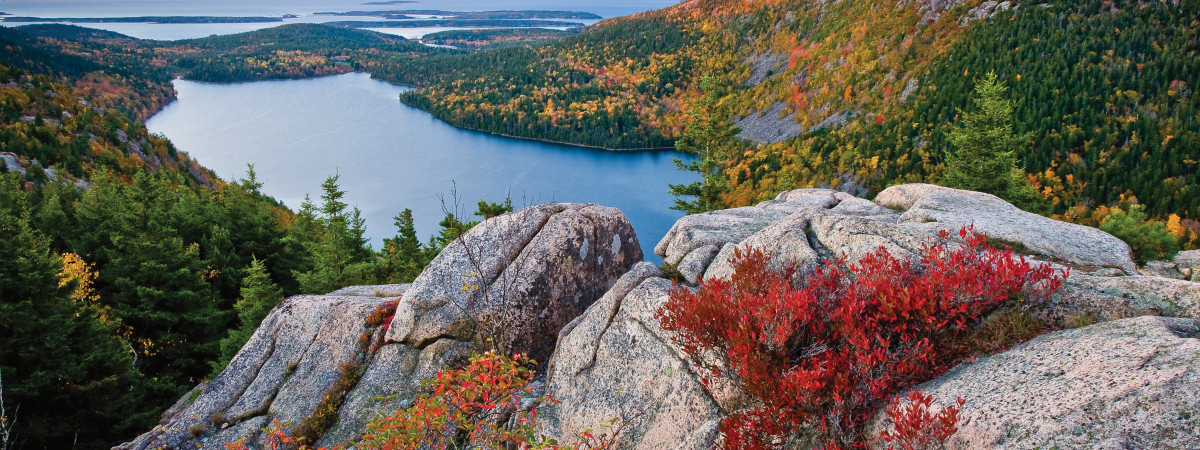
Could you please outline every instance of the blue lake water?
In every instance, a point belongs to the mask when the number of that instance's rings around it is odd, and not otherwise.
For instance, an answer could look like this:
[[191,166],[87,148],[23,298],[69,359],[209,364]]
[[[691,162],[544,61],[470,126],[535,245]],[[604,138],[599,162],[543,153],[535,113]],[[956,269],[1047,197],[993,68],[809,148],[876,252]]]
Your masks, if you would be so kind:
[[175,145],[227,180],[244,177],[247,163],[253,163],[266,193],[297,209],[307,192],[319,203],[321,182],[337,173],[348,203],[360,207],[375,248],[397,232],[391,218],[404,208],[412,208],[418,233],[425,238],[438,230],[437,222],[444,216],[440,196],[448,196],[454,185],[470,213],[478,200],[501,201],[510,194],[515,206],[553,202],[586,202],[618,207],[632,220],[647,260],[660,261],[651,249],[682,214],[667,208],[674,203],[666,184],[693,182],[692,174],[675,170],[673,159],[682,155],[674,152],[612,152],[508,138],[454,128],[423,111],[403,105],[397,98],[406,88],[371,79],[367,74],[356,73],[313,79],[220,84],[175,80],[178,99],[146,122],[150,130],[170,138]]
[[[457,11],[506,10],[562,10],[590,12],[608,18],[662,8],[675,4],[675,0],[506,0],[499,2],[492,0],[426,0],[390,5],[365,5],[366,0],[80,0],[0,0],[0,11],[18,16],[49,17],[119,17],[142,16],[279,16],[291,14],[300,16],[282,23],[321,22],[348,20],[381,20],[377,18],[355,18],[312,14],[318,12],[426,9]],[[109,30],[144,39],[172,40],[204,37],[215,34],[232,34],[281,25],[278,23],[186,24],[112,23],[88,23],[80,26]],[[378,31],[415,38],[427,33],[448,29],[419,29],[387,28]],[[13,26],[25,24],[0,22],[0,25]],[[577,21],[589,25],[596,21]]]

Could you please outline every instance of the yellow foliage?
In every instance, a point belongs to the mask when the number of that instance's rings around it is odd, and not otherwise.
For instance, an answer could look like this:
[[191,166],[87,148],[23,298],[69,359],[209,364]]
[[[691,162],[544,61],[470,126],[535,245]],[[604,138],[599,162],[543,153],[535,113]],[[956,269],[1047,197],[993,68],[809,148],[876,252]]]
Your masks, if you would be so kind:
[[93,303],[99,300],[99,295],[95,294],[93,287],[97,274],[93,268],[93,264],[88,263],[76,254],[67,252],[62,255],[63,263],[63,269],[59,276],[59,286],[65,286],[73,282],[76,283],[75,288],[71,295],[72,300],[83,302]]
[[1170,214],[1166,226],[1167,230],[1170,234],[1178,239],[1183,239],[1186,235],[1188,230],[1183,227],[1181,223],[1181,218],[1176,214]]

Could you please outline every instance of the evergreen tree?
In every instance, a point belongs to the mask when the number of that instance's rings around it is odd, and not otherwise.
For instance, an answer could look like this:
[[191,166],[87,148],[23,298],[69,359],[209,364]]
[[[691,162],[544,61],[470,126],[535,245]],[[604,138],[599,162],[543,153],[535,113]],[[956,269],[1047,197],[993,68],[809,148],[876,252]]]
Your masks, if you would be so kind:
[[181,198],[187,196],[173,190],[168,180],[143,173],[134,176],[133,185],[123,186],[115,179],[101,179],[93,189],[84,194],[78,208],[81,228],[89,232],[82,233],[77,253],[94,259],[98,273],[96,288],[103,305],[119,323],[120,332],[130,343],[147,401],[159,407],[164,406],[201,380],[209,371],[208,362],[219,356],[219,342],[228,326],[229,319],[204,277],[212,272],[201,256],[201,244],[185,240],[180,229],[186,211],[178,207]]
[[1169,232],[1165,223],[1160,221],[1148,220],[1143,205],[1134,204],[1129,206],[1127,211],[1117,208],[1113,208],[1113,212],[1104,219],[1098,228],[1121,239],[1130,245],[1134,258],[1137,262],[1142,263],[1153,260],[1171,260],[1180,249],[1178,239]]
[[480,200],[478,203],[478,208],[476,215],[483,217],[485,220],[514,211],[514,209],[512,205],[511,196],[508,196],[503,204],[489,202],[485,200]]
[[418,239],[411,210],[406,208],[394,218],[399,233],[393,238],[384,239],[384,245],[380,257],[380,272],[379,281],[387,283],[404,283],[411,282],[429,262],[426,256],[428,252]]
[[989,72],[982,81],[977,83],[973,100],[977,111],[969,112],[959,111],[959,121],[946,137],[954,149],[947,152],[944,184],[950,187],[990,193],[1009,201],[1024,209],[1040,209],[1038,193],[1025,181],[1025,172],[1017,166],[1017,154],[1030,140],[1032,133],[1015,134],[1012,120],[1013,102],[1005,97],[1006,87],[998,81],[995,73]]
[[240,326],[230,331],[228,336],[221,340],[220,344],[221,354],[220,358],[212,363],[214,377],[222,371],[257,329],[263,320],[269,313],[283,298],[283,291],[271,280],[263,260],[253,259],[241,284],[241,298],[235,303],[234,307],[238,315]]
[[62,260],[50,250],[48,239],[31,227],[29,204],[16,176],[0,176],[0,343],[0,374],[6,427],[9,432],[8,443],[14,448],[106,448],[149,424],[132,421],[128,410],[135,409],[137,397],[129,391],[136,378],[127,346],[110,326],[101,321],[94,306],[70,299],[75,287],[74,282],[63,282],[60,273],[64,270]]
[[224,205],[230,216],[227,222],[244,225],[233,229],[243,265],[249,260],[255,259],[255,254],[269,262],[270,275],[284,291],[285,295],[299,293],[298,284],[292,276],[292,270],[302,267],[303,261],[303,248],[289,244],[287,240],[287,225],[292,213],[287,208],[261,191],[262,183],[257,180],[253,165],[248,165],[248,176],[223,190]]
[[[686,164],[678,159],[674,160],[678,169],[699,173],[703,180],[687,184],[669,184],[670,193],[677,197],[672,208],[690,214],[725,208],[723,196],[728,190],[728,185],[720,171],[724,160],[728,158],[735,139],[740,129],[733,124],[728,106],[722,102],[723,93],[715,77],[706,76],[701,79],[700,86],[703,95],[699,102],[684,112],[691,119],[686,123],[683,136],[675,142],[676,150],[696,155],[696,159]],[[694,197],[690,201],[680,197]]]
[[315,222],[316,233],[315,240],[310,242],[308,249],[312,256],[312,270],[295,274],[303,293],[322,294],[345,286],[370,283],[376,270],[374,256],[364,237],[364,220],[357,208],[347,211],[348,205],[341,201],[345,194],[338,185],[338,174],[328,178],[323,184],[321,215]]
[[[455,240],[480,223],[480,221],[464,221],[454,212],[447,212],[445,217],[438,223],[442,229],[438,235],[431,237],[429,247],[432,251],[430,259]],[[511,196],[508,196],[503,204],[480,200],[477,205],[478,209],[473,215],[484,218],[484,220],[514,211],[511,200]]]
[[463,221],[452,212],[448,212],[444,218],[438,223],[442,229],[439,234],[431,238],[431,245],[435,247],[439,250],[443,249],[480,222],[476,221]]

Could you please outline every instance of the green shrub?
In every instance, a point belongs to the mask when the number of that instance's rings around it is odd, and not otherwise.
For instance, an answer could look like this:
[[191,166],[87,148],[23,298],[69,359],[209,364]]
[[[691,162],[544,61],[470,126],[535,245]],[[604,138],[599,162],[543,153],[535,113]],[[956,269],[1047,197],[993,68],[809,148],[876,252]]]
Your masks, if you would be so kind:
[[1144,205],[1130,205],[1127,211],[1116,208],[1102,221],[1099,228],[1125,241],[1131,248],[1135,260],[1140,264],[1153,260],[1170,260],[1180,249],[1178,240],[1168,232],[1165,223],[1148,219],[1144,211]]

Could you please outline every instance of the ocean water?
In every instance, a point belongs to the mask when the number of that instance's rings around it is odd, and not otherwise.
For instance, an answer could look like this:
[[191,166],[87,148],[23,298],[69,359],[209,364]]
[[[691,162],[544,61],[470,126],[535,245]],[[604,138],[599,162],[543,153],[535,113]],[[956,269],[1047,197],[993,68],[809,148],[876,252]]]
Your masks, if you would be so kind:
[[412,208],[418,233],[423,239],[436,232],[452,190],[456,190],[467,212],[473,212],[479,199],[498,202],[510,195],[515,206],[557,202],[596,203],[621,209],[633,223],[647,261],[660,261],[651,249],[682,214],[667,208],[674,203],[666,185],[694,181],[692,174],[676,170],[672,159],[685,156],[671,151],[612,152],[502,137],[454,128],[423,111],[403,105],[397,98],[406,88],[371,79],[367,74],[356,73],[313,79],[220,84],[175,80],[179,98],[146,122],[150,130],[170,138],[175,145],[227,180],[244,177],[247,163],[253,164],[266,192],[296,209],[307,194],[319,201],[321,182],[337,173],[348,203],[359,206],[367,222],[367,232],[376,248],[396,231],[391,218],[404,208]]
[[[18,16],[53,17],[199,16],[279,16],[291,14],[300,16],[282,23],[315,23],[356,19],[345,17],[312,14],[318,12],[426,9],[457,11],[505,10],[561,10],[590,12],[608,18],[663,8],[677,2],[670,0],[649,0],[643,1],[621,0],[597,1],[565,0],[506,0],[502,2],[479,0],[419,0],[415,2],[390,5],[365,5],[363,0],[260,0],[253,1],[223,0],[0,0],[0,12]],[[244,32],[281,25],[281,22],[243,24],[157,24],[135,23],[92,23],[79,25],[113,31],[144,39],[175,40]],[[419,38],[413,30],[389,29],[385,32]],[[16,26],[25,24],[0,22],[3,26]],[[426,33],[447,29],[421,29]],[[596,21],[576,21],[586,25]],[[363,20],[380,20],[377,18],[357,18]]]

